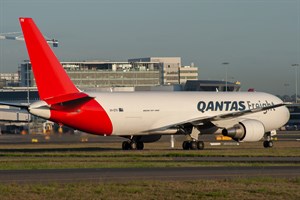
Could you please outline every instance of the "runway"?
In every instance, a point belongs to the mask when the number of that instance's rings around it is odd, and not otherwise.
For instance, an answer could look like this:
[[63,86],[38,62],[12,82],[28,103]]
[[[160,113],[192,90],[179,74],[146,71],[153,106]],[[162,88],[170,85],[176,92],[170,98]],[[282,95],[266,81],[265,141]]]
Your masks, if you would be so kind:
[[239,156],[231,157],[211,156],[213,157],[176,157],[172,159],[177,162],[183,161],[181,162],[220,162],[224,163],[229,162],[250,163],[248,162],[255,163],[290,163],[299,164],[300,162],[300,157],[265,157],[267,156],[259,157],[243,157]]
[[254,177],[279,177],[292,178],[300,176],[300,166],[270,166],[266,167],[195,167],[173,168],[124,168],[82,169],[63,169],[41,170],[0,170],[0,183],[39,183],[56,182],[60,183],[69,182],[96,181],[111,182],[145,180],[186,180],[209,179],[241,178]]
[[[33,139],[37,139],[38,143],[45,144],[63,144],[70,143],[74,144],[78,143],[82,143],[82,138],[88,139],[88,143],[100,143],[98,144],[116,142],[122,143],[125,139],[120,137],[114,136],[108,137],[92,135],[90,134],[81,133],[79,134],[64,134],[62,135],[54,134],[48,137],[44,137],[46,136],[42,134],[18,135],[20,134],[6,134],[0,135],[0,144],[31,144]],[[278,135],[275,137],[280,141],[300,141],[300,131],[278,131]],[[208,142],[216,142],[215,135],[201,135],[201,140]],[[170,141],[170,136],[163,136],[159,142],[166,142]],[[174,137],[179,141],[185,141],[185,136],[178,135]]]
[[[151,162],[155,163],[164,162],[176,163],[180,164],[185,162],[196,163],[200,162],[226,163],[240,163],[234,166],[216,167],[216,165],[209,167],[190,167],[136,168],[107,168],[93,168],[61,169],[29,170],[0,170],[0,183],[42,183],[55,182],[59,183],[78,182],[114,182],[144,180],[185,180],[241,178],[254,177],[272,177],[287,178],[300,177],[300,158],[299,153],[295,154],[291,153],[298,149],[298,143],[296,140],[300,137],[300,132],[281,132],[274,148],[279,150],[289,148],[288,155],[283,156],[276,151],[272,154],[272,149],[263,149],[261,143],[242,144],[241,146],[223,146],[217,147],[207,145],[207,150],[199,153],[199,155],[208,153],[206,151],[217,151],[218,153],[212,156],[185,156],[185,151],[181,152],[181,140],[177,141],[175,152],[169,148],[169,138],[165,137],[157,143],[151,144],[147,144],[147,148],[143,152],[148,155],[156,154],[162,151],[164,156],[174,153],[174,155],[180,151],[181,156],[172,156],[162,160],[161,157],[154,157],[150,159],[146,156],[144,159],[141,152],[132,152],[138,155],[139,159],[143,158],[143,162]],[[27,155],[30,158],[31,153],[44,155],[51,153],[59,155],[66,153],[74,152],[79,155],[85,155],[90,153],[93,155],[114,153],[120,156],[116,162],[122,162],[123,152],[120,148],[120,144],[124,139],[117,137],[97,137],[89,136],[89,143],[80,144],[80,135],[52,136],[50,140],[43,141],[44,135],[1,135],[0,140],[1,148],[0,153],[5,155],[11,153],[19,156],[21,152],[23,161],[27,159],[23,154]],[[38,138],[39,144],[31,144],[31,138]],[[253,151],[260,151],[259,156],[251,156]],[[213,136],[209,136],[205,142],[213,140]],[[130,152],[126,152],[125,157],[132,156]],[[97,158],[99,162],[103,162],[104,157]],[[238,153],[231,156],[232,149]],[[8,156],[10,164],[15,161]],[[248,167],[240,167],[245,163]],[[132,162],[139,162],[134,160],[128,159]],[[256,165],[249,167],[249,163]],[[226,156],[223,156],[223,150]],[[263,151],[267,152],[265,155]]]

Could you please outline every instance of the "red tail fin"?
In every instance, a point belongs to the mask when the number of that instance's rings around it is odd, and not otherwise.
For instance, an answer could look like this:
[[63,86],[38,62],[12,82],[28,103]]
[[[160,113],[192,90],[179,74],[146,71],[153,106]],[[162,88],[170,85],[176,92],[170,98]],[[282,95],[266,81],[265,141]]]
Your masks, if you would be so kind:
[[31,63],[36,83],[38,88],[40,99],[43,100],[54,97],[79,92],[68,76],[60,63],[45,40],[43,36],[34,22],[31,18],[19,18],[27,48]]

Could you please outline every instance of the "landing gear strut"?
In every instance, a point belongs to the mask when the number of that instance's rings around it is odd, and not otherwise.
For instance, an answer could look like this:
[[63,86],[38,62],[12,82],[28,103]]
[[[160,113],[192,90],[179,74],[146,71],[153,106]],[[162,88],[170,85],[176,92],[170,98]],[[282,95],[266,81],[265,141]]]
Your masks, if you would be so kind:
[[182,145],[182,148],[185,150],[203,150],[204,148],[204,142],[202,141],[195,141],[191,140],[193,141],[184,141]]
[[144,148],[144,144],[143,142],[139,142],[132,140],[128,140],[130,141],[124,141],[122,144],[122,149],[125,150],[143,150]]

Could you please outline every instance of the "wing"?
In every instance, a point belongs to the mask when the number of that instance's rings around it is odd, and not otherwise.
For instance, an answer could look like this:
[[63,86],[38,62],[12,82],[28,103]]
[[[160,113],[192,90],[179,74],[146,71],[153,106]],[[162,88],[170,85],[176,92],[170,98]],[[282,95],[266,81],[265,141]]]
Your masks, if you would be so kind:
[[29,105],[27,104],[20,104],[12,103],[4,102],[0,102],[0,105],[3,105],[10,106],[22,109],[28,110]]
[[283,106],[290,105],[290,103],[282,102],[284,103],[281,103],[269,106],[252,109],[242,111],[230,112],[229,113],[212,116],[208,116],[196,118],[189,119],[185,121],[178,122],[154,129],[146,131],[147,132],[156,131],[160,131],[165,130],[171,128],[176,128],[176,127],[188,124],[190,124],[194,126],[201,125],[208,122],[215,122],[224,120],[231,120],[236,118],[239,117],[250,114],[261,112],[279,107]]

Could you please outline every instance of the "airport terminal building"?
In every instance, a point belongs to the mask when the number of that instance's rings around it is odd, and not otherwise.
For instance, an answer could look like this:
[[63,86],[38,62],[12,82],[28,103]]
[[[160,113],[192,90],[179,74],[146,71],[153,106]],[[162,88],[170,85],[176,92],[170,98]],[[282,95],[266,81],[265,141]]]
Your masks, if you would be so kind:
[[155,63],[154,66],[159,69],[161,69],[161,85],[183,84],[188,80],[198,80],[198,68],[193,66],[195,65],[192,62],[191,66],[182,66],[180,57],[148,57],[144,58],[139,58],[129,59],[128,62],[131,63]]
[[[198,68],[193,66],[181,66],[181,57],[150,57],[148,58],[142,58],[130,59],[126,62],[96,61],[66,62],[61,62],[61,63],[75,85],[80,88],[92,88],[115,87],[124,87],[147,86],[169,85],[176,84],[182,84],[189,80],[198,80]],[[31,68],[31,64],[29,61],[25,61],[19,65],[20,79],[20,86],[25,87],[34,87],[36,86]]]
[[[225,91],[225,81],[198,81],[198,68],[193,66],[181,66],[181,57],[150,57],[148,58],[140,58],[130,59],[125,62],[97,61],[62,62],[64,68],[77,87],[86,91],[121,91],[125,92],[138,91],[215,91]],[[31,62],[25,61],[19,65],[19,85],[22,87],[4,87],[0,93],[0,101],[15,103],[31,103],[40,100],[31,68]],[[6,108],[0,107],[0,123],[2,120],[0,127],[3,131],[4,127],[8,127],[20,122],[24,129],[36,127],[35,124],[41,124],[22,110],[11,112]],[[228,87],[228,91],[239,91],[240,84],[227,83]],[[11,117],[11,122],[4,121],[8,115]],[[31,121],[30,126],[25,121]],[[16,126],[14,130],[18,129]]]
[[[152,67],[148,67],[151,65],[148,63],[135,66],[127,62],[122,62],[84,61],[79,62],[61,62],[61,63],[71,79],[77,87],[81,88],[106,87],[110,87],[144,85],[157,85],[161,84],[160,74],[159,69]],[[20,85],[24,87],[34,87],[36,86],[31,68],[31,62],[25,62],[20,65]]]

